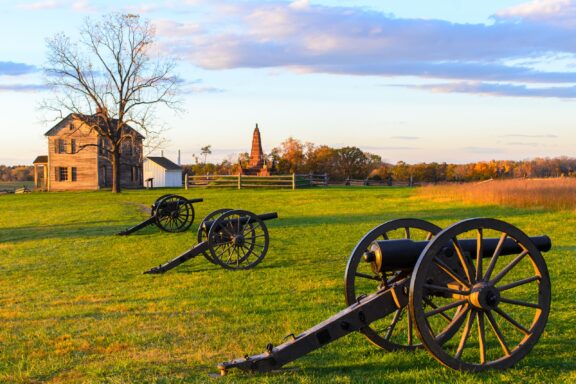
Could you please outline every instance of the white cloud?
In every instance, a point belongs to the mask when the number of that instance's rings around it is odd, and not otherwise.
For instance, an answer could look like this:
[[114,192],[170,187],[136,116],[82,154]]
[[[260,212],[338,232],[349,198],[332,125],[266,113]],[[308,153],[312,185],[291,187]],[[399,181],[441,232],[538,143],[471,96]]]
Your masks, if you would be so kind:
[[[502,11],[494,16],[496,22],[488,24],[459,24],[442,20],[402,19],[386,13],[359,7],[329,6],[313,5],[306,1],[285,2],[276,0],[264,2],[219,2],[208,19],[200,24],[164,22],[158,28],[164,46],[173,53],[207,69],[262,68],[287,68],[299,73],[315,72],[352,75],[397,76],[460,80],[464,82],[499,82],[499,90],[506,83],[510,83],[508,93],[520,92],[519,84],[537,83],[576,84],[576,71],[566,70],[544,71],[540,68],[554,68],[557,56],[572,61],[576,56],[576,11],[572,2],[566,0],[536,1]],[[572,97],[572,90],[568,87],[551,88],[549,93],[542,90],[533,90],[524,86],[525,93],[535,97]],[[458,93],[470,88],[460,84],[452,90]],[[568,22],[565,13],[571,16],[573,21]]]
[[576,12],[576,4],[571,0],[533,0],[533,1],[499,11],[496,15],[497,17],[506,18],[516,18],[539,19],[546,19],[559,17],[574,16]]
[[419,85],[406,85],[406,87],[427,90],[439,93],[463,93],[492,96],[527,97],[572,99],[576,98],[576,86],[554,87],[528,87],[524,85],[478,82],[454,82],[454,83]]

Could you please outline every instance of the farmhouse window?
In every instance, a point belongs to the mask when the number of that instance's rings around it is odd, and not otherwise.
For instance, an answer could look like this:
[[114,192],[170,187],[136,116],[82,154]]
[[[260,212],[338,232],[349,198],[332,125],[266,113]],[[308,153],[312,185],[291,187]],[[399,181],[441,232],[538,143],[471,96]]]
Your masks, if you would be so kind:
[[135,166],[131,167],[131,181],[134,182],[138,182],[139,180],[139,168]]
[[77,180],[77,169],[76,167],[72,167],[71,170],[71,180],[72,182],[76,182]]
[[75,139],[71,139],[70,146],[70,150],[72,154],[76,153],[76,141]]
[[133,155],[132,145],[131,142],[127,142],[126,145],[126,155],[131,156]]
[[65,140],[61,139],[58,139],[57,142],[57,153],[66,153],[66,145]]
[[68,179],[68,168],[64,167],[59,167],[57,168],[58,170],[57,174],[58,176],[58,181],[67,181]]

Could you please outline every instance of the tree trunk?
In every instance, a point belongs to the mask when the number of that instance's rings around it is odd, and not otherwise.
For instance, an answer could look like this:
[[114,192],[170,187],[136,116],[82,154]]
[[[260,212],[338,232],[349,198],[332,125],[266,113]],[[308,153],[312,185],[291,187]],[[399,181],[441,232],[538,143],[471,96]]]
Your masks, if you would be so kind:
[[111,163],[112,167],[112,192],[117,193],[121,192],[120,177],[120,162],[119,147],[115,147],[112,153],[112,159]]

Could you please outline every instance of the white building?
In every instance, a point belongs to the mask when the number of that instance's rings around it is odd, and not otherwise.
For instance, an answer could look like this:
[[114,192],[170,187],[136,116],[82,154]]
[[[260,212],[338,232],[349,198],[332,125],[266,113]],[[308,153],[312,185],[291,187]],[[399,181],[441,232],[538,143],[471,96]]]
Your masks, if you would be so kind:
[[145,185],[149,179],[152,179],[151,184],[155,187],[182,187],[182,171],[181,167],[168,159],[164,157],[146,157],[143,162],[143,177]]

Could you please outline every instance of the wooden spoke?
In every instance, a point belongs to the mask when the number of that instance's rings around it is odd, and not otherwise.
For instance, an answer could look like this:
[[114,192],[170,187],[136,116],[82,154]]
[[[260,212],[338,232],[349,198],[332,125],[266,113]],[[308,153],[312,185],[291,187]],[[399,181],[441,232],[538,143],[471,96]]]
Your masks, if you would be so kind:
[[452,241],[454,247],[459,260],[462,267],[467,278],[469,283],[474,284],[475,280],[472,278],[473,274],[471,273],[471,269],[473,273],[473,267],[466,256],[464,254],[458,242],[457,238],[453,238]]
[[440,334],[435,337],[435,341],[440,345],[442,345],[449,341],[457,332],[466,318],[467,314],[470,310],[469,306],[466,303],[456,314],[449,325],[445,328],[441,330]]
[[492,329],[494,332],[498,340],[505,355],[508,356],[510,355],[510,351],[507,345],[503,335],[492,314],[491,311],[486,311],[485,314],[488,319]]
[[[433,301],[426,297],[423,297],[423,301],[427,304],[434,309],[437,309],[438,307],[435,303],[431,302]],[[447,315],[443,312],[440,312],[441,316],[447,320],[449,322],[453,321],[452,320],[452,318]]]
[[432,310],[425,313],[425,316],[428,317],[444,312],[448,310],[462,305],[468,302],[468,300],[466,299],[462,299],[443,306],[437,308]]
[[483,232],[482,228],[478,228],[477,233],[477,242],[476,263],[476,272],[475,277],[476,281],[479,281],[482,277],[482,271],[483,249]]
[[444,286],[440,286],[431,284],[424,284],[423,287],[432,291],[436,291],[453,294],[458,295],[466,296],[470,295],[470,291],[465,291],[449,288]]
[[527,278],[511,283],[497,287],[496,287],[500,292],[514,288],[523,285],[536,281],[540,281],[541,277],[539,276],[534,276]]
[[399,321],[401,317],[404,308],[405,307],[401,308],[396,311],[391,323],[390,324],[384,337],[385,340],[390,340],[391,337],[394,329],[396,325]]
[[479,350],[480,364],[485,364],[486,360],[486,351],[485,330],[485,326],[484,321],[483,312],[478,312],[478,336]]
[[528,252],[527,250],[524,250],[496,275],[490,282],[490,283],[494,285],[499,281],[512,269],[521,261]]
[[411,237],[410,228],[408,227],[403,228],[405,229],[405,238],[407,239],[411,239]]
[[497,313],[515,327],[525,335],[529,335],[530,331],[528,330],[511,317],[506,313],[499,308],[495,306],[494,311]]
[[460,284],[468,288],[470,288],[470,284],[467,282],[455,272],[447,265],[442,261],[439,259],[435,257],[433,260],[434,264],[441,270],[443,271]]
[[461,357],[471,330],[476,314],[476,310],[469,310],[467,316],[466,323],[457,349],[455,356],[456,359],[460,359]]
[[517,300],[509,299],[504,297],[500,297],[500,301],[506,303],[510,304],[515,305],[533,308],[540,309],[542,307],[538,304]]
[[497,260],[502,250],[503,245],[508,235],[507,233],[502,233],[502,234],[496,247],[489,264],[483,279],[484,281],[488,281],[494,268],[496,265]]

